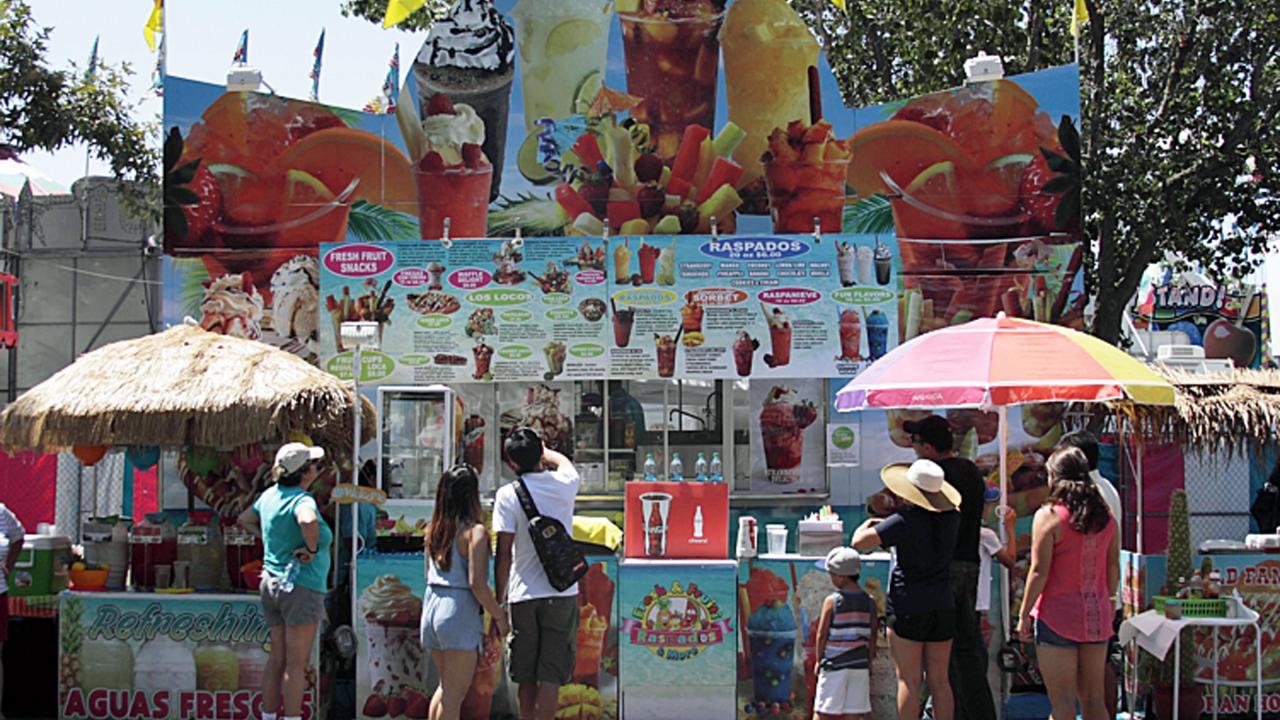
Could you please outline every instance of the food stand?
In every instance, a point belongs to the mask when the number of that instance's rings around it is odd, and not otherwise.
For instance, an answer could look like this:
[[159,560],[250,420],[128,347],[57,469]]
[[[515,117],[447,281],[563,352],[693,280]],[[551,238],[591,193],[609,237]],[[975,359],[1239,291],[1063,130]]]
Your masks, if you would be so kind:
[[[183,456],[172,461],[200,478],[188,491],[210,507],[176,530],[168,515],[154,514],[125,532],[124,521],[108,527],[101,545],[129,538],[129,549],[112,556],[132,566],[128,593],[105,591],[113,570],[121,586],[127,578],[121,567],[104,568],[97,579],[78,566],[71,567],[72,588],[58,596],[58,715],[69,718],[215,718],[256,716],[261,710],[260,686],[270,639],[255,592],[231,593],[246,580],[235,552],[244,548],[222,532],[262,489],[270,447],[285,438],[305,435],[335,450],[349,443],[354,395],[349,387],[298,358],[265,345],[181,325],[152,336],[111,344],[85,355],[8,406],[0,417],[0,445],[48,452],[75,446],[79,457],[99,458],[110,448],[127,449],[132,456],[157,455],[137,448],[165,448]],[[318,718],[318,654],[309,668],[304,715]],[[372,426],[373,408],[365,402],[363,422]],[[95,546],[85,522],[86,553]]]

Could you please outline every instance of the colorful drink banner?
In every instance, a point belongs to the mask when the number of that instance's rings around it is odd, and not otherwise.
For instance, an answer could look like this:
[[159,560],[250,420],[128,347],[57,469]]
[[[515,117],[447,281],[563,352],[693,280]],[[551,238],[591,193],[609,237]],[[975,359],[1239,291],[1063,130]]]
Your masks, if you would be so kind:
[[486,381],[540,381],[615,378],[851,377],[897,344],[898,308],[893,247],[870,236],[768,236],[635,238],[531,238],[518,245],[504,240],[413,243],[323,245],[320,250],[321,302],[330,318],[319,329],[322,368],[350,378],[353,352],[340,341],[343,320],[372,320],[380,323],[380,349],[363,353],[362,382],[382,383]]
[[[256,595],[169,597],[145,594],[104,593],[96,594],[64,594],[60,601],[59,659],[60,677],[58,717],[63,720],[120,720],[140,718],[212,720],[217,719],[247,720],[260,717],[263,710],[260,691],[270,649],[270,633]],[[316,718],[317,673],[314,658],[308,667],[302,717]]]

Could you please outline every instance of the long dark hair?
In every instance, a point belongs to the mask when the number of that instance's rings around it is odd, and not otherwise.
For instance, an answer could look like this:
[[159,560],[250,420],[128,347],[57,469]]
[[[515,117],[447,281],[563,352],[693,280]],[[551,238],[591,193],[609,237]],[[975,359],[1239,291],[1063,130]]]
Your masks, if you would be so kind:
[[427,554],[442,572],[450,570],[453,545],[459,532],[477,522],[481,513],[477,474],[470,465],[457,464],[443,474],[438,485],[434,511],[427,535]]
[[1070,526],[1079,533],[1090,534],[1101,532],[1108,524],[1110,511],[1090,475],[1090,466],[1085,453],[1077,447],[1062,447],[1055,451],[1047,461],[1051,491],[1047,502],[1060,504],[1068,509]]

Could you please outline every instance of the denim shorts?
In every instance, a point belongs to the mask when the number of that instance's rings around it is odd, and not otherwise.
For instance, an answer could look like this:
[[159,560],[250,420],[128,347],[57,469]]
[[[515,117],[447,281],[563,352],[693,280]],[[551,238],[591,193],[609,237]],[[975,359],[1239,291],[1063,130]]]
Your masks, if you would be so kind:
[[453,587],[428,585],[425,591],[420,626],[420,638],[423,649],[427,651],[460,650],[478,650],[481,646],[484,627],[482,608],[468,587]]
[[1034,628],[1036,644],[1052,647],[1069,648],[1092,645],[1106,645],[1107,641],[1094,643],[1078,642],[1067,638],[1057,633],[1037,617]]

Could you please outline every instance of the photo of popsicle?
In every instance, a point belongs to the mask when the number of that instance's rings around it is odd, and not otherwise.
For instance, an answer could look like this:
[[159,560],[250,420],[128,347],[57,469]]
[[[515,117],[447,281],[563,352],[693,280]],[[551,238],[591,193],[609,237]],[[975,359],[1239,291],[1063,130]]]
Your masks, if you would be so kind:
[[751,373],[754,354],[760,344],[758,340],[752,338],[746,331],[742,330],[738,332],[732,348],[737,374],[741,377],[749,377]]
[[500,191],[511,89],[514,72],[514,32],[489,0],[456,0],[445,16],[434,23],[413,64],[412,71],[418,87],[418,96],[422,115],[429,115],[429,103],[435,94],[444,94],[455,104],[466,104],[473,108],[484,126],[483,152],[492,164],[491,182],[485,200],[496,199]]
[[818,64],[819,44],[801,17],[783,0],[736,0],[729,6],[719,37],[722,49],[729,120],[746,131],[746,137],[732,156],[745,169],[738,186],[745,202],[744,212],[763,214],[768,212],[761,157],[767,148],[767,140],[772,130],[809,116],[808,91],[805,79],[809,67]]
[[771,368],[787,365],[790,361],[792,333],[792,327],[788,316],[780,307],[768,308],[762,301],[761,306],[764,316],[769,328],[771,348],[771,352],[765,354],[764,361]]

